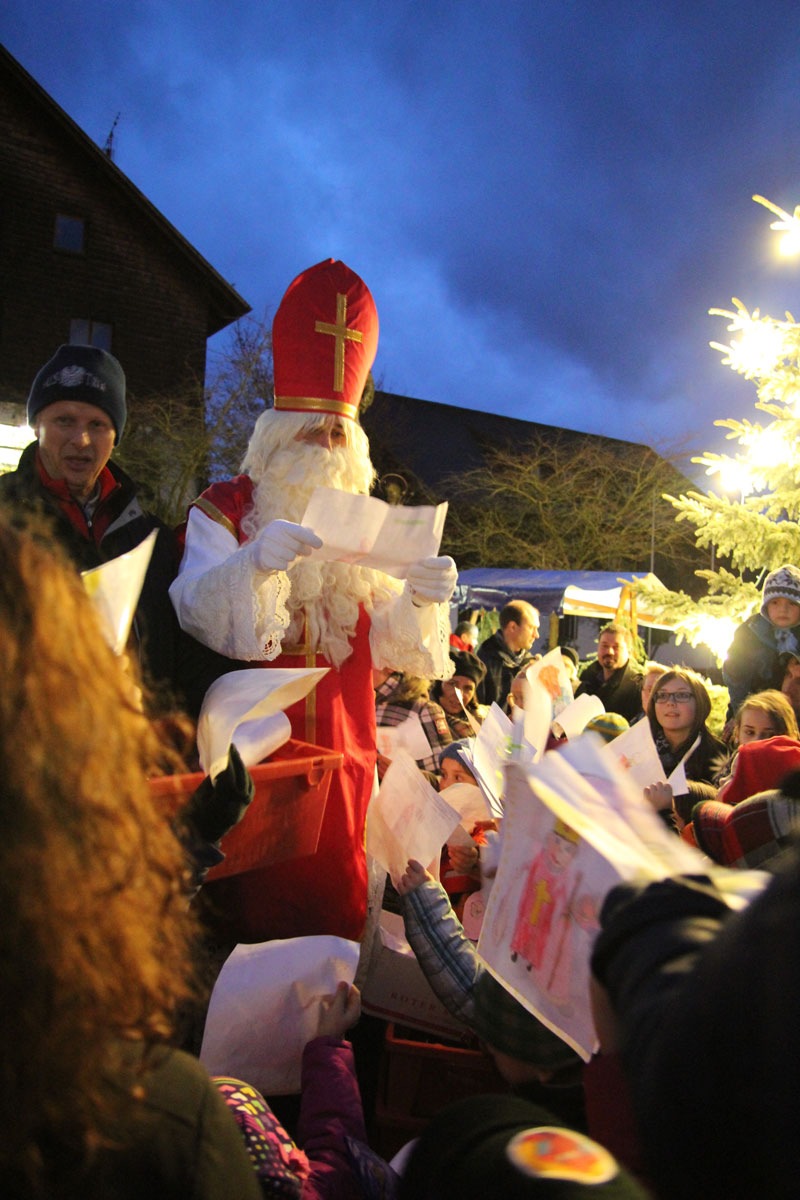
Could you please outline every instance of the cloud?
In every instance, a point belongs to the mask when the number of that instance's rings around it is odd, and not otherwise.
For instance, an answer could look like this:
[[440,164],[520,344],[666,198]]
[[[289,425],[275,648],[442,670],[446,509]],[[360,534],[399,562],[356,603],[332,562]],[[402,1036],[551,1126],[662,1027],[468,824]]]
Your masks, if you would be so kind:
[[767,312],[794,306],[795,276],[770,260],[766,217],[749,199],[756,190],[791,209],[800,199],[793,130],[800,128],[800,90],[796,86],[800,15],[794,3],[776,0],[764,10],[711,1],[702,5],[510,0],[491,11],[476,0],[437,3],[287,0],[135,2],[120,7],[93,0],[53,13],[49,0],[6,0],[0,18],[2,40],[75,120],[102,145],[118,111],[117,163],[260,313],[275,306],[296,272],[330,254],[362,272],[380,300],[383,333],[378,364],[389,390],[566,425],[666,444],[680,428],[703,449],[728,404],[752,405],[754,394],[723,369],[706,343],[719,333],[706,311],[736,295]]

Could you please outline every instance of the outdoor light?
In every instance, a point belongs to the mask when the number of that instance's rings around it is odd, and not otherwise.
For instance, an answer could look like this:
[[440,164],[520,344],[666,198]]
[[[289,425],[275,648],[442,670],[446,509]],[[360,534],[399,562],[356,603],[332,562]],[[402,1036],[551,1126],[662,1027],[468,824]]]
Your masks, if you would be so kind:
[[739,622],[727,617],[716,617],[709,615],[702,615],[698,618],[697,629],[699,640],[705,644],[720,661],[725,660]]
[[781,219],[770,223],[770,229],[783,235],[778,240],[778,252],[784,257],[796,257],[800,252],[800,205],[795,207],[794,211],[791,215],[760,195],[754,195],[752,199],[766,208]]
[[722,363],[748,379],[762,377],[773,372],[786,355],[786,343],[782,324],[769,318],[761,318],[759,309],[755,309],[751,315],[738,299],[732,298],[737,311],[733,312],[714,308],[709,310],[710,315],[723,316],[730,320],[726,330],[735,335],[727,345],[711,341],[710,347],[723,353]]

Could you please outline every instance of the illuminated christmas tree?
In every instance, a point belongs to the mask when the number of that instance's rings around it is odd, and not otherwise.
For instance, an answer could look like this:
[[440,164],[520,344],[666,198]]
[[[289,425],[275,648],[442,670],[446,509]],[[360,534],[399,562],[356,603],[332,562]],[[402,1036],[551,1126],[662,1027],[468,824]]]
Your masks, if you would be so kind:
[[[734,298],[732,310],[710,309],[711,314],[727,319],[728,343],[710,342],[723,356],[722,363],[754,383],[757,393],[755,408],[762,416],[754,421],[730,419],[715,422],[738,448],[729,454],[705,453],[693,460],[716,479],[720,492],[693,492],[669,499],[677,511],[677,520],[693,524],[697,545],[712,550],[712,563],[723,559],[727,566],[697,572],[707,583],[707,595],[696,601],[682,592],[643,586],[636,589],[649,608],[664,614],[675,627],[678,637],[694,645],[705,642],[722,661],[737,625],[759,607],[764,574],[786,563],[800,564],[800,326],[788,311],[782,320],[751,311]],[[800,204],[791,215],[759,195],[752,197],[779,218],[769,227],[782,235],[781,249],[788,254],[800,251]]]

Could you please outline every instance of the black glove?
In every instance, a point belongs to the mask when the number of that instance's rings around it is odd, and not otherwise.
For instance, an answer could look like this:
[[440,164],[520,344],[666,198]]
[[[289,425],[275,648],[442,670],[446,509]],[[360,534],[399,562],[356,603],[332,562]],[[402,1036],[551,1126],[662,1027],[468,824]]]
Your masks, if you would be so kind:
[[242,817],[255,792],[254,783],[235,746],[231,744],[227,766],[212,781],[208,775],[189,800],[183,815],[200,840],[214,843],[220,840]]

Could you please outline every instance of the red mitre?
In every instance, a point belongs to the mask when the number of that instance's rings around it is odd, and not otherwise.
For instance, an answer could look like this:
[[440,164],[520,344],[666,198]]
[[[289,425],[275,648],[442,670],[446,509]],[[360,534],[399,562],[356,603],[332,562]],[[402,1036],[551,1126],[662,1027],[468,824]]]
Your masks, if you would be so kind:
[[355,419],[368,373],[375,359],[378,341],[378,314],[371,293],[361,278],[340,261],[328,259],[302,272],[289,286],[274,317],[273,326],[273,355],[276,410],[332,414]]

